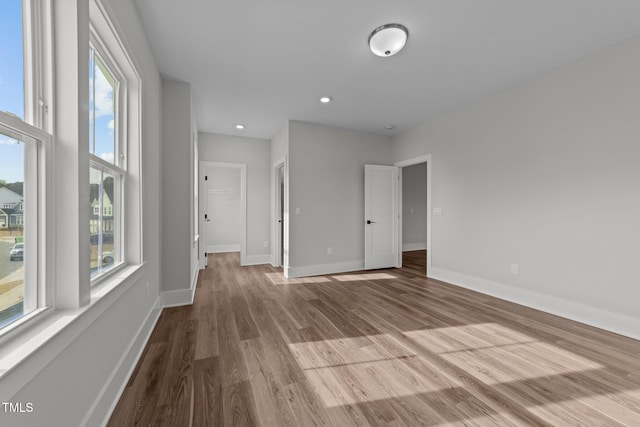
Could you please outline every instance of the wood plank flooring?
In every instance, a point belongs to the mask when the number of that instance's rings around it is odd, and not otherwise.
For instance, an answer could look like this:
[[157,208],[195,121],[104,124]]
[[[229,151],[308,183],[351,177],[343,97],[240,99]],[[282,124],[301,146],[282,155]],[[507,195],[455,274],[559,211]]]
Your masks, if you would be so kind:
[[210,254],[209,267],[200,274],[194,305],[164,310],[140,360],[110,420],[109,426],[434,426],[439,425],[640,426],[640,342],[551,315],[423,277],[423,267],[371,271],[287,280],[280,270],[267,266],[240,267],[238,254]]
[[402,261],[402,269],[409,272],[416,274],[423,277],[426,277],[426,250],[415,250],[411,251],[407,251],[403,252]]

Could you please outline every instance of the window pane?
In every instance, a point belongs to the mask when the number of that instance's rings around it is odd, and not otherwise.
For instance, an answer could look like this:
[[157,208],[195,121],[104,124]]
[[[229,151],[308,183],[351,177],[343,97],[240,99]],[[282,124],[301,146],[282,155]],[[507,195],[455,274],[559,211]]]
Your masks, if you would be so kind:
[[118,184],[115,176],[107,172],[92,167],[90,170],[90,198],[91,202],[90,213],[90,262],[91,276],[93,277],[113,267],[117,259],[117,255],[115,247],[115,235],[117,206],[114,206],[117,199],[115,192]]
[[24,215],[24,199],[23,195],[24,173],[24,144],[0,133],[0,328],[21,317],[25,313],[24,258],[25,243],[23,239]]
[[115,148],[116,144],[115,133],[115,118],[114,101],[116,84],[115,79],[92,49],[90,53],[89,75],[90,85],[90,152],[103,159],[111,163],[116,164],[115,158],[116,152]]
[[0,111],[11,112],[24,120],[24,114],[23,51],[22,8],[22,0],[0,0]]

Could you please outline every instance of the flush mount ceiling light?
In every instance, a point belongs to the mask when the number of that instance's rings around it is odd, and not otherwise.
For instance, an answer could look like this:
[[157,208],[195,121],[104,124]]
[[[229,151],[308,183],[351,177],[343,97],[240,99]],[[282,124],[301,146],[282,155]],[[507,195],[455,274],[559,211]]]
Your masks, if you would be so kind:
[[400,24],[386,24],[375,29],[369,36],[368,43],[371,50],[376,56],[387,57],[392,56],[399,52],[406,44],[408,37],[408,31],[406,27]]
[[242,124],[236,124],[235,127],[236,129],[241,130],[245,129],[245,126]]
[[384,127],[388,130],[392,130],[395,129],[395,126],[393,125],[388,125]]
[[332,98],[327,96],[323,97],[321,97],[320,100],[321,103],[327,103],[331,102]]

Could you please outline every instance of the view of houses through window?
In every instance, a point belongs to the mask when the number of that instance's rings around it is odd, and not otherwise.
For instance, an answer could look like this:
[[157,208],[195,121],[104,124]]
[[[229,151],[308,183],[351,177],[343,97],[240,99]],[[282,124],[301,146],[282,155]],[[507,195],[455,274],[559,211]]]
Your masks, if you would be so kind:
[[23,236],[24,214],[23,185],[24,180],[21,171],[23,162],[22,157],[23,145],[16,140],[0,134],[0,158],[10,157],[17,160],[18,167],[10,171],[6,170],[0,170],[0,328],[23,315],[24,289],[24,243]]
[[116,157],[118,152],[117,148],[115,104],[117,97],[118,82],[94,47],[89,51],[89,107],[90,133],[89,137],[91,166],[90,171],[90,266],[91,276],[94,277],[113,267],[120,258],[117,243],[118,212],[120,196],[121,176],[120,159]]
[[90,229],[90,261],[91,275],[94,276],[113,266],[115,258],[114,241],[114,233],[115,227],[113,211],[113,205],[116,198],[116,178],[112,175],[99,169],[93,168],[90,169],[90,198],[91,202]]

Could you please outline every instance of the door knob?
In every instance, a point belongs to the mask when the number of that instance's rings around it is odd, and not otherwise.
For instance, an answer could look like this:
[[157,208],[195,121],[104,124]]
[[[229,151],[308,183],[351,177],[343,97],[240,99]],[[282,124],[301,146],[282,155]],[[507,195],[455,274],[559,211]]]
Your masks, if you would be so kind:
[[367,219],[366,224],[372,224],[376,222],[374,221],[368,220]]

